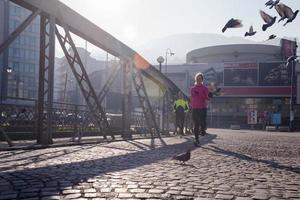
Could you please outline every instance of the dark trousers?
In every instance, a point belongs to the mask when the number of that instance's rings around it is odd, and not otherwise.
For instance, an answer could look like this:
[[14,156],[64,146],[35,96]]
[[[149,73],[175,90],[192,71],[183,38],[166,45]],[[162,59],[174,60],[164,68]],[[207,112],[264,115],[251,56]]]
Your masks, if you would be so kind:
[[179,128],[180,134],[184,134],[183,133],[185,118],[185,113],[184,111],[182,112],[176,112],[175,115],[176,113],[175,119],[176,117],[175,122],[175,129],[176,131],[178,127]]
[[200,130],[201,127],[201,132],[204,133],[207,127],[206,120],[207,114],[207,110],[206,108],[204,109],[194,109],[192,110],[192,114],[194,125],[194,130],[195,138],[198,142]]

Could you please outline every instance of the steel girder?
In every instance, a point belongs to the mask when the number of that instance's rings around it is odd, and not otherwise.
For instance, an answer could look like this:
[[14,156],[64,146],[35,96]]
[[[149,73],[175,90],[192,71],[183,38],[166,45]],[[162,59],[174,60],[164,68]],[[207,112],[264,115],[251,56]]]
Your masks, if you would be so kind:
[[128,61],[122,60],[123,70],[123,92],[122,113],[122,134],[123,138],[131,138],[130,129],[131,121],[132,101],[132,81],[131,72],[132,64]]
[[[107,120],[106,114],[102,107],[100,102],[91,83],[82,61],[79,55],[68,28],[64,25],[64,36],[60,34],[58,29],[56,26],[56,34],[59,42],[62,48],[70,66],[76,80],[79,86],[89,108],[97,127],[102,131],[104,135],[104,139],[106,139],[107,132],[109,128],[109,124]],[[67,45],[69,45],[72,50],[68,52]],[[113,134],[111,134],[112,139],[115,139]]]
[[160,132],[159,127],[156,120],[155,115],[153,110],[149,99],[147,93],[141,71],[142,70],[134,69],[131,66],[132,72],[132,77],[134,85],[135,88],[142,108],[145,116],[146,122],[151,132],[151,136],[152,134],[152,130],[150,129],[154,128],[155,133],[160,137]]
[[52,144],[52,136],[53,132],[52,123],[53,111],[52,113],[53,105],[53,99],[54,77],[55,49],[55,18],[51,16],[49,18],[42,14],[41,16],[40,33],[40,55],[39,78],[38,98],[37,107],[37,111],[38,115],[37,124],[37,143],[45,145]]

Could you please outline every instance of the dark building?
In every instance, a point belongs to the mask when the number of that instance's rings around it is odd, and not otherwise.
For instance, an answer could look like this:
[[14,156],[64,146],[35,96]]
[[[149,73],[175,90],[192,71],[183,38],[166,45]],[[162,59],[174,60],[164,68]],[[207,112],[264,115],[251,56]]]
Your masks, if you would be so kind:
[[[9,97],[18,98],[33,99],[37,99],[38,70],[39,62],[39,36],[40,38],[39,29],[39,17],[37,17],[16,39],[3,54],[0,58],[0,69],[2,73],[0,74],[1,94],[2,99],[4,100],[8,97],[6,101],[10,101]],[[31,12],[6,0],[0,0],[0,42],[3,42],[8,36],[12,32],[29,16]]]

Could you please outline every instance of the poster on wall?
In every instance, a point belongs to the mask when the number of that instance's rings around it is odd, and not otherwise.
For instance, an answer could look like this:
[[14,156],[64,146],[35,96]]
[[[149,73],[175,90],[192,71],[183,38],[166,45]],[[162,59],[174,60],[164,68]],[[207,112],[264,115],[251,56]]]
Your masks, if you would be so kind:
[[286,63],[279,62],[281,63],[260,63],[259,66],[259,85],[262,86],[289,86],[291,83],[291,70],[292,68],[290,64],[288,67],[286,67]]
[[257,80],[258,80],[257,76],[258,72],[258,68],[256,63],[228,63],[224,64],[224,86],[257,86]]
[[258,113],[257,110],[249,110],[248,113],[248,124],[257,124]]

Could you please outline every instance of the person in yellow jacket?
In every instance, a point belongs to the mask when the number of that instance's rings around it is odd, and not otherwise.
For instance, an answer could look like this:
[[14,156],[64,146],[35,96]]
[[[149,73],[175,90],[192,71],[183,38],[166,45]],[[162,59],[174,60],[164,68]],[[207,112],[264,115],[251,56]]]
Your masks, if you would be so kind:
[[[189,108],[188,101],[186,101],[183,97],[183,95],[180,91],[178,94],[178,98],[175,102],[174,104],[175,118],[175,131],[180,134],[183,135],[184,133],[183,131],[184,127],[185,117],[185,113],[188,112]],[[178,130],[179,127],[179,132]]]

